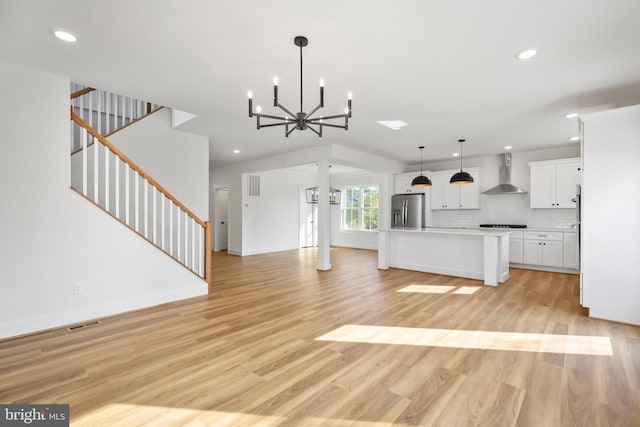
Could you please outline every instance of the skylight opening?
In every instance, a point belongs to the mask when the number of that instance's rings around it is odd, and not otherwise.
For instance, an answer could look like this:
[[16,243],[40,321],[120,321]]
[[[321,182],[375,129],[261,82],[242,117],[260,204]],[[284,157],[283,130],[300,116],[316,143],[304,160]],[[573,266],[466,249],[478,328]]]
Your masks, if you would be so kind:
[[399,120],[390,120],[386,121],[378,121],[378,123],[393,130],[399,130],[404,127],[407,126],[407,123],[403,121]]

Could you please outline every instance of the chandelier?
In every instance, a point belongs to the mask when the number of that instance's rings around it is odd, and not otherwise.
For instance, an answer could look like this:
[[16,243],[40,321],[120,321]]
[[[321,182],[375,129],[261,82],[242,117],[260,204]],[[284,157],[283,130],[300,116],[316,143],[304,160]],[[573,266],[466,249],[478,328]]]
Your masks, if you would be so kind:
[[[302,85],[303,77],[302,54],[302,47],[308,46],[308,39],[303,36],[298,36],[294,38],[294,44],[300,48],[300,110],[296,115],[278,102],[278,78],[274,76],[274,95],[273,106],[279,108],[285,112],[286,116],[279,116],[267,114],[262,114],[260,105],[253,112],[253,95],[251,91],[248,92],[249,110],[249,117],[256,117],[257,129],[264,127],[281,126],[285,126],[285,136],[288,137],[295,129],[302,130],[310,129],[320,137],[322,137],[323,127],[333,127],[348,130],[348,121],[352,114],[352,92],[348,93],[347,106],[342,114],[326,116],[313,116],[319,109],[324,107],[324,80],[320,79],[320,103],[308,113],[303,111],[303,94]],[[344,124],[327,123],[326,120],[344,119]],[[261,118],[275,120],[278,122],[261,123]]]

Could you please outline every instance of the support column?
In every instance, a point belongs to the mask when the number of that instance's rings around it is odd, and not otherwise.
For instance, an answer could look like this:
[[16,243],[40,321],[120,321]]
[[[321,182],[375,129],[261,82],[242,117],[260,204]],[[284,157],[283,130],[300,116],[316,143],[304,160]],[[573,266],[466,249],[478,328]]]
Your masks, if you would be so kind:
[[330,256],[330,233],[331,235],[329,192],[330,185],[329,164],[328,160],[323,160],[318,163],[318,214],[317,218],[318,224],[318,260],[317,269],[323,271],[331,269]]

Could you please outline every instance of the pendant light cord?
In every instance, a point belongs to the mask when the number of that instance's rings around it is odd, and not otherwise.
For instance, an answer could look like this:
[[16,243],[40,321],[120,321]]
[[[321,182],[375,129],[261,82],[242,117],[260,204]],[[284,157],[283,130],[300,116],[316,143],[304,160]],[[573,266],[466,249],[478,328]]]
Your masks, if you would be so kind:
[[463,142],[461,140],[460,142],[460,172],[462,172],[462,164],[463,150],[462,146]]
[[420,174],[422,177],[423,173],[423,159],[422,152],[423,154],[423,150],[422,148],[420,149],[421,155],[421,172]]

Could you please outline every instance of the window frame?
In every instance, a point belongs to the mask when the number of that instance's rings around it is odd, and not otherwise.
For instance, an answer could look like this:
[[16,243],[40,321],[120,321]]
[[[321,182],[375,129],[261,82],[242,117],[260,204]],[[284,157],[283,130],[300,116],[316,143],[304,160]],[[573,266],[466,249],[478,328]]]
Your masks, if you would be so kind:
[[[363,184],[361,185],[356,184],[352,185],[346,185],[341,187],[342,195],[340,210],[340,230],[348,232],[377,232],[379,229],[379,212],[380,186],[375,184]],[[367,189],[374,189],[377,195],[376,199],[377,203],[376,206],[363,206]],[[357,212],[357,228],[347,227],[346,215],[348,211]],[[376,228],[364,228],[365,222],[365,212],[369,212],[369,219],[373,210],[375,212]],[[358,189],[358,206],[347,206],[347,200],[353,193],[356,188]]]

